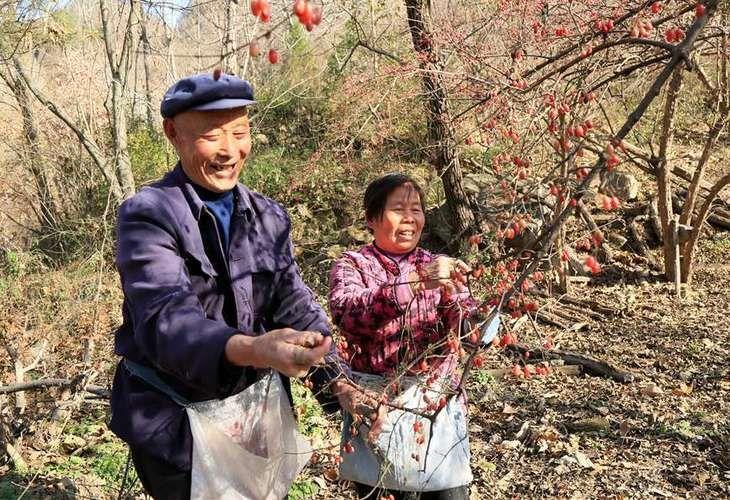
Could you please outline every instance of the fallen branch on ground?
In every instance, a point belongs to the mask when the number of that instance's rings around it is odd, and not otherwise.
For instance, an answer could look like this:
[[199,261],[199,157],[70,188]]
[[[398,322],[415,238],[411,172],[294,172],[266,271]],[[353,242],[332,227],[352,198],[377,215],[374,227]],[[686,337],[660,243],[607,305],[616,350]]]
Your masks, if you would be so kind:
[[635,381],[636,376],[629,372],[615,367],[604,361],[596,359],[576,353],[567,351],[538,349],[532,349],[527,346],[519,344],[514,344],[504,348],[518,353],[523,356],[529,352],[529,359],[538,360],[561,359],[570,365],[580,365],[587,374],[611,379],[621,383],[630,383]]
[[[67,388],[71,387],[77,383],[76,379],[53,378],[43,379],[28,382],[11,384],[4,386],[0,386],[0,394],[6,394],[29,390],[34,390],[52,387]],[[108,399],[110,396],[110,391],[105,387],[93,385],[89,385],[84,389],[90,393]]]

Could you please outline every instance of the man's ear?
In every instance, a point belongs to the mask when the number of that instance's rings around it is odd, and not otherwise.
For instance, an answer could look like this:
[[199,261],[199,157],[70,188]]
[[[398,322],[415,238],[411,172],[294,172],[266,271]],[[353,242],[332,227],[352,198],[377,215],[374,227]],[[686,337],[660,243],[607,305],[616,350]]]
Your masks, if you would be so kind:
[[172,118],[165,118],[163,121],[163,129],[166,136],[169,141],[174,145],[176,145],[176,141],[178,137],[178,131]]

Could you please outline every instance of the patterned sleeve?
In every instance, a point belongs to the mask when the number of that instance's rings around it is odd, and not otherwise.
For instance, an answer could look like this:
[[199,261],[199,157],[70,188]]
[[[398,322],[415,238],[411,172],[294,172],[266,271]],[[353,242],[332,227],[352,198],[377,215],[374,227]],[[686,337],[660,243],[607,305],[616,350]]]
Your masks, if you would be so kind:
[[351,258],[345,255],[334,264],[330,277],[330,284],[329,305],[334,324],[350,333],[371,336],[379,336],[378,329],[386,323],[403,314],[404,309],[393,285],[386,283],[379,285],[368,287],[364,281],[363,276],[356,262]]

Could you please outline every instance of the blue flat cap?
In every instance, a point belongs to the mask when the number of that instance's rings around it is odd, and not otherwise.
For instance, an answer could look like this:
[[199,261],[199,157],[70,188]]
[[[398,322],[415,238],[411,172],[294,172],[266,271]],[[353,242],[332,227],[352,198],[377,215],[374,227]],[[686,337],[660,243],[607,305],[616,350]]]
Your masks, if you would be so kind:
[[253,96],[253,90],[248,81],[240,79],[235,75],[223,74],[201,74],[189,76],[180,80],[167,90],[161,103],[160,111],[163,118],[171,118],[182,112],[190,110],[223,110],[246,106],[255,103]]

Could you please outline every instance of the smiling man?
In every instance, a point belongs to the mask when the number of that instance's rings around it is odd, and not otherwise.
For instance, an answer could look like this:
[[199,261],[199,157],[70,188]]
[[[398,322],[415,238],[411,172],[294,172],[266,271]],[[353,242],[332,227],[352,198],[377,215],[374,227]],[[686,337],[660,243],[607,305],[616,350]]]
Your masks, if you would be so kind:
[[[168,90],[161,105],[165,135],[175,148],[181,161],[163,179],[143,189],[119,207],[117,263],[124,295],[123,324],[115,334],[115,352],[122,357],[113,382],[111,429],[129,444],[134,465],[147,492],[155,498],[181,499],[190,497],[192,438],[184,407],[185,403],[227,397],[248,387],[268,368],[282,373],[288,391],[288,377],[300,377],[310,372],[318,393],[344,370],[333,349],[327,318],[301,278],[293,256],[288,215],[281,206],[237,182],[252,148],[247,106],[254,103],[251,85],[235,76],[203,74],[182,79]],[[330,411],[338,408],[335,400],[322,395],[322,401]],[[341,399],[347,389],[337,389]]]

